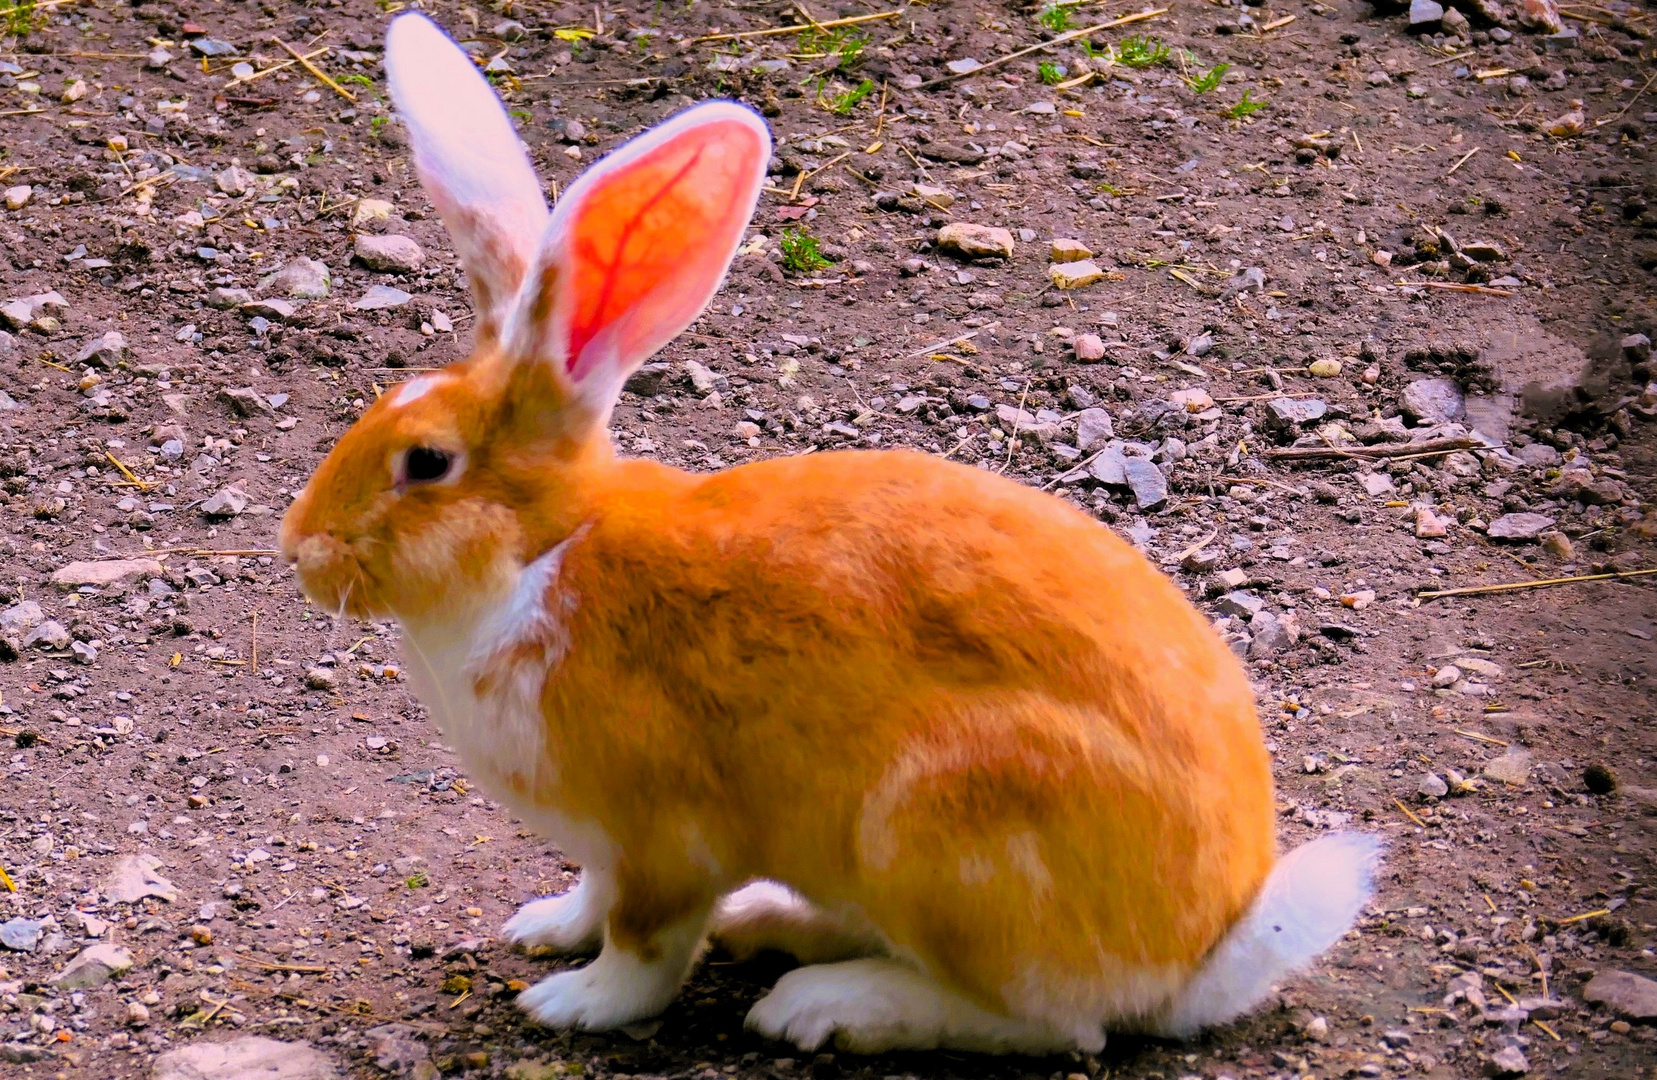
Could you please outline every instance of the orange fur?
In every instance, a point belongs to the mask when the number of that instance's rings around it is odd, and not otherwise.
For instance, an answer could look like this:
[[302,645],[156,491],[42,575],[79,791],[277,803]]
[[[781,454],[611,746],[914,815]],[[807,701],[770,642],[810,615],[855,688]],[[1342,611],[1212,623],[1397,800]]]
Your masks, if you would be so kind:
[[[905,452],[840,453],[771,460],[704,477],[611,454],[603,433],[523,446],[516,416],[558,410],[505,391],[499,357],[484,355],[408,406],[376,405],[340,443],[283,523],[283,550],[298,554],[307,590],[329,605],[351,587],[351,610],[414,619],[487,582],[501,564],[524,565],[585,526],[566,558],[559,586],[573,598],[568,648],[542,693],[548,754],[566,764],[556,789],[524,787],[525,773],[484,778],[530,803],[601,823],[624,855],[617,941],[646,943],[655,930],[750,877],[781,879],[817,903],[854,905],[903,950],[985,1005],[1008,1009],[1007,989],[1028,964],[1059,981],[1152,968],[1188,973],[1249,903],[1273,863],[1271,781],[1248,686],[1237,662],[1175,587],[1129,546],[1061,501],[984,472]],[[471,464],[460,484],[388,498],[376,470],[387,446],[434,441],[466,446]],[[358,533],[357,558],[310,568],[304,545]],[[716,875],[686,853],[684,826],[693,824],[721,869]]]
[[[417,164],[489,309],[472,359],[388,392],[340,441],[284,518],[280,542],[310,596],[327,607],[400,619],[421,696],[478,777],[585,866],[580,890],[521,911],[508,933],[577,950],[604,941],[592,965],[546,979],[519,999],[543,1022],[609,1028],[651,1015],[671,1001],[720,898],[755,878],[780,882],[804,898],[734,905],[753,935],[816,934],[797,951],[823,957],[885,953],[794,972],[749,1016],[752,1025],[812,1047],[834,1030],[856,1047],[954,1045],[985,1049],[1098,1048],[1101,1025],[1199,1025],[1248,1008],[1272,973],[1333,941],[1367,891],[1360,843],[1321,849],[1292,879],[1273,876],[1272,786],[1249,686],[1237,661],[1175,587],[1131,547],[1062,501],[985,472],[908,452],[834,453],[764,461],[705,477],[613,455],[605,425],[625,375],[696,316],[729,264],[763,182],[770,141],[759,118],[727,103],[700,107],[614,152],[568,189],[539,241],[502,223],[538,220],[533,173],[504,120],[469,129],[466,109],[491,106],[488,85],[433,24],[403,15],[391,27],[387,69],[414,133]],[[1259,895],[1299,898],[1329,851],[1347,867],[1344,889],[1305,901],[1324,917],[1295,927],[1251,907]],[[1196,996],[1179,1002],[1195,971],[1221,951]],[[483,139],[477,160],[456,149]]]

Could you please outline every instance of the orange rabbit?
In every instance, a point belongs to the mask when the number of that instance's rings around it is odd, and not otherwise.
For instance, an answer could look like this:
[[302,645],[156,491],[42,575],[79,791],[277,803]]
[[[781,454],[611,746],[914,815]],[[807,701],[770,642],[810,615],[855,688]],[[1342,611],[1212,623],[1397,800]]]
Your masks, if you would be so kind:
[[284,518],[280,542],[308,594],[326,607],[399,619],[417,692],[478,779],[584,867],[573,891],[527,904],[504,928],[509,939],[599,955],[522,993],[521,1006],[546,1025],[606,1030],[653,1016],[671,1002],[710,932],[738,954],[779,947],[804,960],[751,1010],[750,1027],[810,1050],[830,1040],[851,1051],[939,1047],[1028,1052],[1101,1047],[1109,1027],[1182,1034],[1238,1016],[1346,931],[1367,897],[1377,843],[1358,834],[1326,837],[1276,858],[1269,767],[1245,674],[1198,612],[1128,544],[1061,501],[982,471],[907,452],[834,453],[766,461],[707,476],[613,455],[606,423],[625,376],[697,317],[727,270],[763,184],[771,144],[762,120],[730,102],[697,106],[612,153],[571,186],[551,215],[509,120],[470,61],[426,18],[405,14],[390,29],[386,63],[420,174],[464,261],[478,309],[472,358],[389,391],[341,440]]

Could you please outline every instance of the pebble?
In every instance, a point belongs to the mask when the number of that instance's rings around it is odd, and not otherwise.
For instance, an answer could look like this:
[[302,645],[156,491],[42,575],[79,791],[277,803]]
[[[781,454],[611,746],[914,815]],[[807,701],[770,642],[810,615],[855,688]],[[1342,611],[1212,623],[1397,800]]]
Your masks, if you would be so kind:
[[1175,406],[1188,413],[1201,413],[1213,407],[1215,403],[1210,394],[1205,390],[1199,387],[1183,389],[1170,394],[1169,399]]
[[152,69],[163,69],[174,59],[174,55],[165,48],[157,46],[146,55],[146,65]]
[[1148,459],[1139,457],[1125,457],[1123,469],[1127,485],[1133,493],[1138,509],[1151,513],[1161,508],[1166,504],[1169,492],[1167,481],[1160,467]]
[[1055,238],[1050,244],[1050,256],[1051,262],[1060,264],[1080,261],[1092,258],[1095,253],[1079,240],[1064,238]]
[[1113,420],[1109,412],[1101,408],[1090,407],[1082,410],[1077,417],[1077,446],[1084,453],[1089,453],[1114,437]]
[[1327,412],[1326,402],[1316,398],[1272,398],[1267,403],[1267,426],[1282,430],[1291,431],[1321,419]]
[[390,309],[404,306],[411,302],[413,298],[411,294],[402,290],[382,285],[375,285],[370,287],[364,295],[352,305],[354,309],[364,311]]
[[1418,794],[1424,798],[1443,798],[1448,795],[1449,787],[1446,781],[1435,773],[1428,772],[1423,778],[1418,787]]
[[0,944],[11,950],[25,952],[33,952],[42,936],[46,925],[45,921],[18,917],[0,924]]
[[98,943],[87,947],[78,954],[60,971],[49,980],[50,984],[64,990],[81,990],[100,986],[130,970],[135,962],[132,955],[126,948],[106,943]]
[[1104,359],[1106,352],[1105,344],[1098,335],[1090,333],[1077,334],[1072,343],[1076,359],[1080,362],[1087,363],[1093,363]]
[[215,184],[220,192],[231,197],[241,197],[254,187],[255,179],[251,172],[238,165],[225,169],[216,175]]
[[1532,755],[1528,751],[1511,749],[1504,754],[1485,763],[1482,770],[1483,775],[1499,782],[1516,786],[1525,784],[1529,778]]
[[238,516],[245,511],[251,501],[245,491],[233,486],[227,486],[200,504],[199,511],[205,516],[211,518],[226,518]]
[[108,587],[112,585],[137,582],[150,577],[157,577],[163,574],[162,564],[158,560],[147,558],[80,561],[68,564],[54,571],[51,576],[51,582],[66,591],[73,591],[82,586]]
[[1530,1065],[1523,1053],[1517,1046],[1509,1046],[1497,1051],[1491,1055],[1486,1064],[1485,1071],[1487,1076],[1501,1078],[1522,1076],[1530,1071]]
[[395,235],[358,234],[354,241],[354,256],[370,269],[382,272],[407,274],[416,272],[423,265],[425,256],[417,242],[407,236]]
[[1413,381],[1405,387],[1400,397],[1400,406],[1406,417],[1419,424],[1435,425],[1447,423],[1460,419],[1465,413],[1465,400],[1460,386],[1453,380],[1446,378],[1432,378]]
[[1332,358],[1321,358],[1310,363],[1308,370],[1314,377],[1331,378],[1339,376],[1343,370],[1343,366],[1340,361]]
[[[1064,290],[1079,288],[1098,282],[1106,277],[1106,272],[1090,259],[1075,262],[1051,264],[1049,268],[1049,276],[1055,286]],[[1007,249],[1010,255],[1011,246],[1010,241]]]
[[1214,348],[1215,340],[1211,334],[1201,334],[1193,337],[1187,344],[1185,350],[1188,355],[1198,358],[1205,356]]
[[1560,139],[1571,138],[1582,134],[1586,128],[1587,120],[1585,112],[1578,107],[1544,124],[1543,131],[1549,136]]
[[1554,518],[1534,513],[1513,513],[1500,516],[1490,523],[1487,529],[1487,535],[1491,538],[1527,542],[1535,542],[1543,531],[1549,529],[1555,522]]
[[205,302],[210,307],[221,310],[227,310],[237,308],[252,302],[253,298],[249,290],[243,288],[227,287],[215,287],[208,292]]
[[1436,514],[1428,506],[1417,506],[1415,510],[1415,519],[1414,534],[1418,539],[1438,539],[1448,536],[1450,519]]
[[127,1025],[133,1027],[142,1027],[147,1025],[150,1019],[149,1009],[143,1003],[134,1001],[127,1004],[125,1019]]
[[1464,676],[1462,670],[1454,664],[1447,664],[1442,667],[1432,676],[1431,685],[1436,688],[1447,688],[1452,686]]
[[179,895],[170,881],[158,872],[164,864],[157,856],[145,853],[120,857],[100,884],[99,891],[108,903],[131,904],[152,897],[175,903]]
[[32,185],[16,185],[6,189],[4,193],[4,201],[7,209],[15,211],[21,209],[29,202],[33,192]]
[[331,293],[331,274],[327,266],[320,261],[301,256],[287,263],[277,271],[261,280],[259,287],[262,292],[272,292],[298,299],[324,299]]
[[79,365],[87,365],[113,369],[127,356],[127,341],[119,331],[110,330],[86,342],[75,355],[74,362]]
[[1012,258],[1014,251],[1014,240],[1010,231],[1004,228],[966,223],[949,223],[940,228],[937,237],[937,246],[942,250],[973,258],[982,257]]
[[389,221],[394,211],[393,203],[384,200],[364,198],[358,201],[353,210],[349,225],[353,232],[362,230],[372,225]]

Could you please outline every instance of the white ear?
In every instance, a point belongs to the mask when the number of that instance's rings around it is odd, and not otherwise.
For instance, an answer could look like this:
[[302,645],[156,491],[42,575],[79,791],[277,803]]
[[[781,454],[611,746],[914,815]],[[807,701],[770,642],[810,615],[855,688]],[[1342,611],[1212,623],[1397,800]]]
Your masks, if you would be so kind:
[[535,173],[511,123],[494,92],[467,55],[433,22],[419,14],[404,14],[393,20],[387,35],[386,67],[391,94],[409,130],[415,168],[444,222],[469,277],[477,310],[477,336],[480,341],[498,338],[509,307],[544,234],[549,216]]
[[551,363],[590,413],[603,422],[628,374],[693,322],[711,298],[730,265],[760,195],[771,150],[769,131],[760,116],[737,103],[721,101],[695,106],[614,151],[582,175],[561,197],[534,266],[526,279],[505,341],[510,356]]

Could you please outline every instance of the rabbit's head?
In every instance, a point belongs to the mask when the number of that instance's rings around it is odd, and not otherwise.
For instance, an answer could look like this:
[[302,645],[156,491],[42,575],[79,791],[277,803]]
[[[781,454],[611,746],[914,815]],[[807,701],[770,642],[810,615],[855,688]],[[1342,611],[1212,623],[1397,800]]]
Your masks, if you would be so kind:
[[411,13],[392,22],[385,55],[392,95],[408,128],[416,170],[452,237],[477,307],[474,351],[467,360],[403,382],[382,396],[339,441],[282,521],[281,547],[317,603],[358,614],[414,616],[477,592],[503,564],[526,556],[527,537],[546,534],[545,522],[527,522],[572,487],[583,466],[610,455],[607,420],[627,375],[699,316],[727,270],[757,202],[771,150],[765,122],[737,103],[713,102],[687,110],[611,153],[573,182],[549,213],[533,169],[502,106],[471,60],[431,21]]

